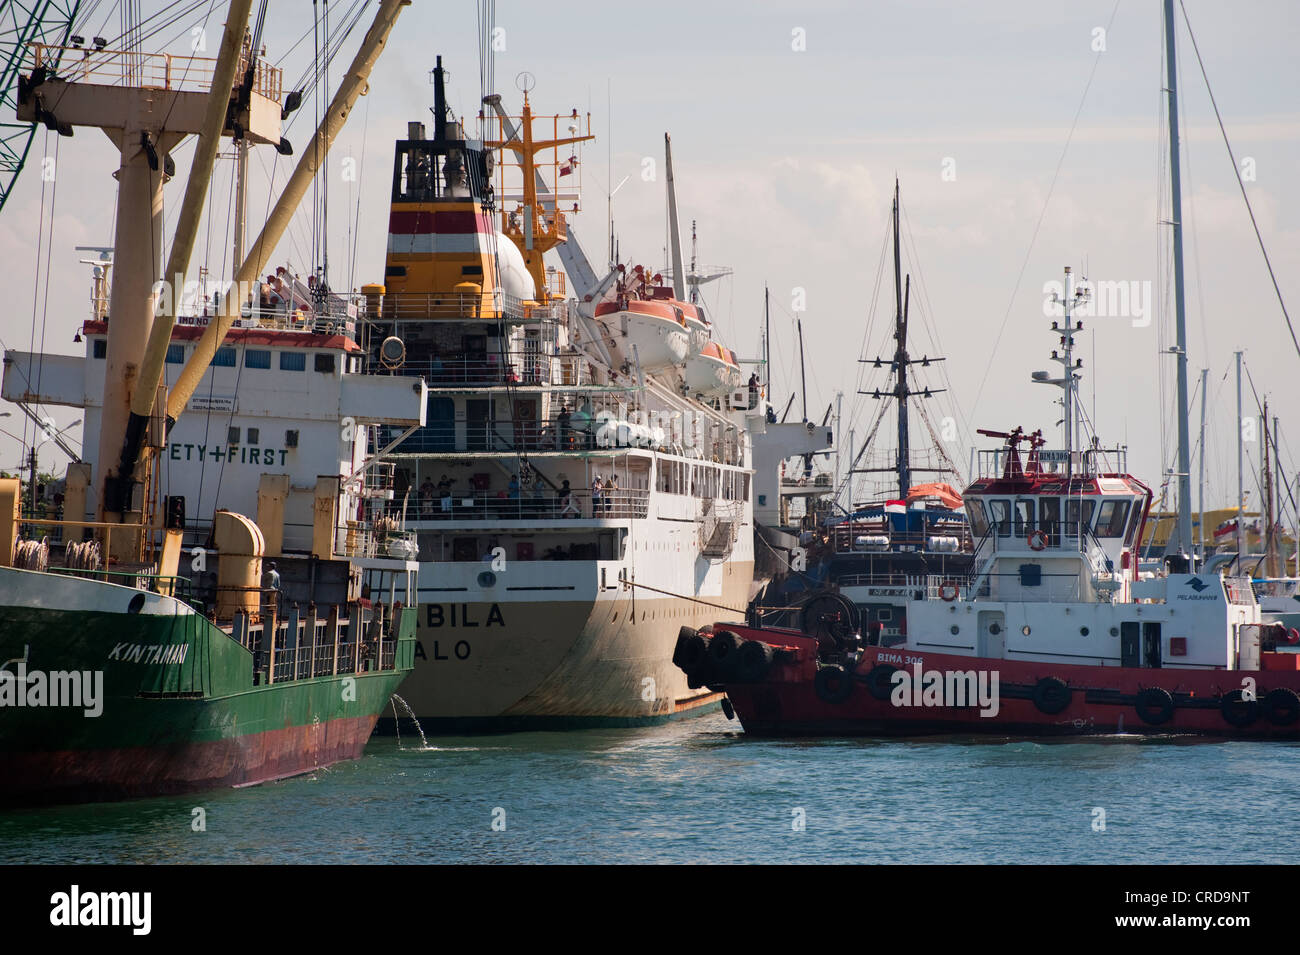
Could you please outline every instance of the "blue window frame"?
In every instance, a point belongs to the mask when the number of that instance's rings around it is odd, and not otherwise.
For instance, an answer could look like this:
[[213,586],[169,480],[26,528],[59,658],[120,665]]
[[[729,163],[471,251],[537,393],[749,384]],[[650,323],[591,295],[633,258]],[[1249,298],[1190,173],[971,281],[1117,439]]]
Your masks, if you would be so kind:
[[167,350],[165,362],[171,364],[183,364],[185,360],[185,344],[175,343],[169,345]]
[[270,369],[271,365],[271,354],[270,350],[255,349],[245,349],[245,367],[257,369]]
[[282,351],[279,355],[279,368],[283,371],[305,371],[305,353],[300,352]]
[[214,367],[236,367],[236,350],[232,347],[220,347],[216,352],[211,363]]

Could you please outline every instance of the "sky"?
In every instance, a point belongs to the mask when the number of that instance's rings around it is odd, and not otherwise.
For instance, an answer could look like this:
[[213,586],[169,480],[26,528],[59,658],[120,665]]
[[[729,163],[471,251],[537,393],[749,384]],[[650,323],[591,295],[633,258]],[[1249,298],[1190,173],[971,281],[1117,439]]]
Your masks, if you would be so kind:
[[[700,262],[734,270],[706,292],[718,337],[745,359],[759,358],[765,286],[770,289],[774,396],[780,407],[801,387],[795,320],[803,323],[808,416],[819,420],[842,393],[841,445],[852,428],[860,445],[879,406],[857,391],[885,386],[884,374],[858,362],[892,350],[892,268],[883,268],[894,179],[901,181],[905,272],[912,276],[911,352],[948,358],[920,372],[922,385],[947,389],[927,403],[950,456],[965,470],[976,428],[1059,431],[1055,390],[1029,381],[1058,345],[1045,312],[1046,287],[1068,266],[1095,282],[1124,282],[1135,292],[1126,314],[1086,317],[1078,351],[1084,362],[1081,396],[1104,446],[1126,445],[1130,471],[1157,490],[1174,461],[1172,273],[1161,4],[1152,0],[690,3],[668,0],[643,9],[592,2],[498,0],[493,85],[517,111],[520,73],[531,73],[536,112],[590,112],[595,141],[579,149],[583,210],[572,220],[599,272],[604,263],[611,212],[623,261],[664,264],[663,134],[671,133],[682,231],[698,223]],[[1234,351],[1244,351],[1247,415],[1267,396],[1280,421],[1283,468],[1293,482],[1300,468],[1300,413],[1290,399],[1300,360],[1271,284],[1180,13],[1178,19],[1187,335],[1193,437],[1200,421],[1199,369],[1209,368],[1205,507],[1230,506],[1236,494]],[[328,164],[329,260],[333,287],[357,287],[382,276],[392,143],[413,119],[429,122],[435,55],[449,68],[449,103],[472,124],[481,94],[476,4],[417,1],[407,9]],[[1291,2],[1183,0],[1284,299],[1300,323],[1299,59],[1293,55],[1300,10]],[[72,336],[88,310],[89,274],[74,246],[112,243],[114,154],[106,138],[90,128],[62,141],[40,129],[24,174],[0,215],[0,256],[12,282],[0,320],[4,347],[78,353]],[[307,0],[270,0],[264,42],[290,84],[311,69],[313,5]],[[203,225],[194,265],[228,272],[230,161],[220,160],[213,180],[214,210]],[[197,35],[218,43],[224,5],[215,2],[159,34],[150,45],[183,54]],[[255,154],[250,220],[259,221],[295,161],[262,149]],[[313,216],[305,207],[271,261],[311,268]],[[165,188],[171,230],[192,147],[176,149],[178,177]],[[310,94],[285,135],[298,146],[308,139],[317,108]],[[119,12],[103,1],[83,34],[116,37]],[[331,67],[331,91],[372,15],[373,1]],[[0,469],[18,465],[21,443],[0,434]],[[355,0],[331,4],[331,23],[342,23]],[[57,156],[55,182],[41,180],[39,162]],[[356,182],[343,179],[345,158],[359,171]],[[41,461],[65,466],[48,443]],[[19,414],[0,426],[22,435]],[[54,410],[61,425],[80,414]]]

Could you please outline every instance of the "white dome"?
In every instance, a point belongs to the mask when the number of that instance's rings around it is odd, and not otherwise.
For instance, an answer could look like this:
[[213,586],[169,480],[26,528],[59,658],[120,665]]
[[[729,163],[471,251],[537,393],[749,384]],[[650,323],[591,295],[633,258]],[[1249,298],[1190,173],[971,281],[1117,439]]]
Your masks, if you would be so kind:
[[507,294],[523,300],[532,300],[536,298],[535,284],[526,267],[523,256],[514,242],[498,231],[496,235],[497,257],[499,264],[499,286]]

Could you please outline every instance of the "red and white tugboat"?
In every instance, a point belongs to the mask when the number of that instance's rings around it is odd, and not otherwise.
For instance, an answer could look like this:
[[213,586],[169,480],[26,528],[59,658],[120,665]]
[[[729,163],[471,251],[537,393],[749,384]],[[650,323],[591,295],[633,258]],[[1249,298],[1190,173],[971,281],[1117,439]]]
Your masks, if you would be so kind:
[[815,634],[717,623],[712,633],[683,630],[674,659],[694,684],[723,689],[747,733],[763,735],[889,735],[980,732],[1015,735],[1178,734],[1300,739],[1300,633],[1263,622],[1249,579],[1190,572],[1186,558],[1168,556],[1164,575],[1138,574],[1137,550],[1153,499],[1149,488],[1126,472],[1123,449],[1073,448],[1078,368],[1071,351],[1082,323],[1071,323],[1066,305],[1066,322],[1052,324],[1064,347],[1060,380],[1038,372],[1033,379],[1061,387],[1065,396],[1065,450],[1048,451],[1040,432],[980,432],[1005,440],[1001,449],[980,452],[977,475],[963,495],[976,545],[973,566],[967,577],[916,577],[897,600],[907,622],[905,632],[851,632],[836,614],[823,614]]

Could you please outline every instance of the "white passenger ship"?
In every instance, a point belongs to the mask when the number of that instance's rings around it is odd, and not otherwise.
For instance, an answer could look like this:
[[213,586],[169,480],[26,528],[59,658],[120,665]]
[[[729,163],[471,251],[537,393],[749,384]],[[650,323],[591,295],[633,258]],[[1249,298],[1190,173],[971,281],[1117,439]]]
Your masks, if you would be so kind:
[[445,106],[441,67],[436,69],[433,137],[417,122],[396,146],[385,283],[366,287],[372,324],[371,355],[398,376],[421,376],[430,386],[427,425],[394,449],[398,483],[393,504],[418,533],[421,609],[416,671],[401,691],[426,728],[475,730],[584,725],[636,725],[698,712],[721,698],[707,689],[691,689],[670,660],[679,630],[725,616],[741,619],[752,596],[753,546],[750,426],[765,413],[727,350],[733,372],[706,390],[690,388],[685,363],[705,350],[717,351],[702,310],[643,268],[616,268],[598,285],[590,268],[568,270],[584,301],[566,298],[566,275],[544,266],[542,255],[571,239],[564,208],[578,196],[564,169],[574,172],[578,116],[533,116],[525,94],[523,116],[489,115],[481,123],[499,133],[495,141],[470,140]]

